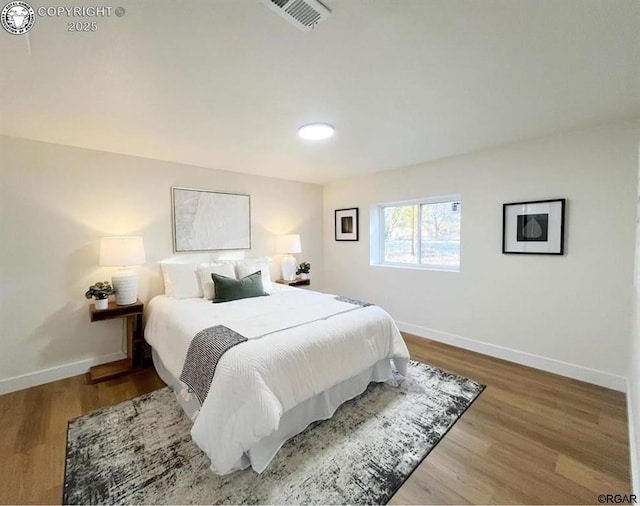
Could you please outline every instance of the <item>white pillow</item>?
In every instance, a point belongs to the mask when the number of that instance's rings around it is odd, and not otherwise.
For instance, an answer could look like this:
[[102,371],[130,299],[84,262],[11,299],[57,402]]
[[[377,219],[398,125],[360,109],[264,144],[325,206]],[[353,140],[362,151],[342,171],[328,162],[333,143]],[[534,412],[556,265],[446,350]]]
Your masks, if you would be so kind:
[[264,257],[260,258],[254,258],[239,260],[235,261],[237,278],[241,279],[259,270],[261,271],[262,281],[264,291],[269,294],[271,293],[273,288],[270,273],[270,269],[269,265],[271,260],[269,257]]
[[184,298],[191,298],[202,297],[202,292],[196,270],[197,270],[196,264],[164,263],[160,263],[164,281],[165,291],[165,295],[181,299]]
[[236,275],[233,261],[220,261],[206,264],[201,264],[197,269],[202,289],[202,296],[209,301],[215,298],[215,286],[211,277],[212,273],[233,278],[236,279]]

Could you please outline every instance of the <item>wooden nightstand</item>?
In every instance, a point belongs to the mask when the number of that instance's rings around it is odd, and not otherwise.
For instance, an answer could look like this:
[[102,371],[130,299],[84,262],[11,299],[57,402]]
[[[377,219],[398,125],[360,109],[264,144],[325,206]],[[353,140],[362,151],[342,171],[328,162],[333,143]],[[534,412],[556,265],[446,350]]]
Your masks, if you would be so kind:
[[290,286],[309,286],[310,284],[310,279],[307,279],[297,278],[293,280],[288,280],[280,279],[276,280],[276,283],[282,284]]
[[118,305],[114,302],[110,302],[107,309],[97,311],[94,304],[89,305],[90,318],[91,322],[120,318],[126,318],[127,358],[112,362],[91,367],[89,373],[89,379],[92,384],[126,374],[143,367],[144,353],[144,346],[142,320],[144,304],[138,299],[135,303],[127,305]]

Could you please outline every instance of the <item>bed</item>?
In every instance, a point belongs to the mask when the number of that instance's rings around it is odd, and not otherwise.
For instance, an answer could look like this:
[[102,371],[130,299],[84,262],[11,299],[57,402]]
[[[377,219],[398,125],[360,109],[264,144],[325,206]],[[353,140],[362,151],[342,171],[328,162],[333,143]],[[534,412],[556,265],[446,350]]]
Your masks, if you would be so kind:
[[[395,382],[393,370],[405,375],[409,357],[406,346],[392,318],[381,308],[332,295],[280,285],[272,285],[269,296],[249,298],[216,304],[202,297],[179,298],[165,295],[154,297],[148,305],[145,339],[151,345],[154,364],[160,376],[173,390],[180,405],[193,423],[191,433],[193,440],[210,458],[212,472],[225,474],[251,466],[257,472],[262,472],[283,444],[314,421],[330,418],[342,403],[362,393],[370,382]],[[208,393],[201,404],[194,392],[180,379],[193,337],[201,331],[221,324],[248,339],[244,342],[227,350],[218,362]]]

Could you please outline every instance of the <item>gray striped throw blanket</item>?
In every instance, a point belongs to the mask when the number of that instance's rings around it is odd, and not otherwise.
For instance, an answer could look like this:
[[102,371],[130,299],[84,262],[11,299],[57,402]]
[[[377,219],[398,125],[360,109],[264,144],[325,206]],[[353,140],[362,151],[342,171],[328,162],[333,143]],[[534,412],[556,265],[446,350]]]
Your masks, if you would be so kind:
[[208,394],[217,364],[227,350],[247,340],[247,338],[223,325],[217,325],[198,332],[191,342],[180,378],[197,397],[201,405]]

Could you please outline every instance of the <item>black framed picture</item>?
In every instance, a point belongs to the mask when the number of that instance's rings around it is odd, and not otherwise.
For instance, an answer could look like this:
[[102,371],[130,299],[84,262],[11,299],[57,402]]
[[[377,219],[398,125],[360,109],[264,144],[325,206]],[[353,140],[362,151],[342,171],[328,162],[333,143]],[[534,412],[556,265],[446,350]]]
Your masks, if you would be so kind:
[[341,209],[335,210],[335,241],[358,241],[359,237],[358,233],[359,229],[358,216],[359,218],[359,208],[349,208],[345,209]]
[[564,255],[564,231],[565,199],[552,199],[536,201],[509,203],[503,204],[503,235],[502,252],[506,254],[533,254]]

